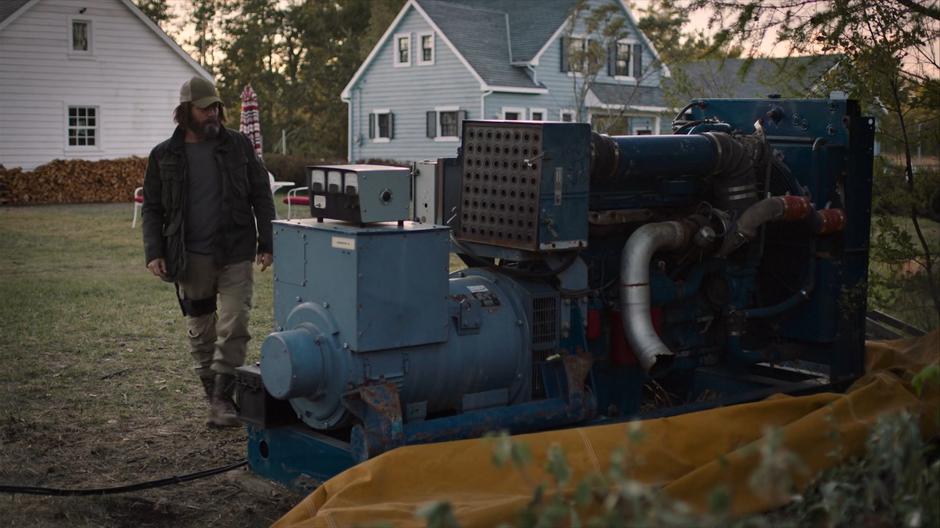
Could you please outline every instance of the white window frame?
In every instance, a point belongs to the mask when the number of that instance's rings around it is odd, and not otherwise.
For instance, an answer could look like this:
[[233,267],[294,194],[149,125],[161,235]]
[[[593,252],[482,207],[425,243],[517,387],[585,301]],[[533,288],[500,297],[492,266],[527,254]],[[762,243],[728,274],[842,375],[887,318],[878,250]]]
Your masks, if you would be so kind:
[[[410,67],[412,64],[412,54],[414,47],[411,33],[398,33],[394,35],[393,43],[393,53],[394,67]],[[400,61],[400,52],[399,43],[400,39],[407,39],[408,43],[408,61]]]
[[633,73],[635,68],[635,64],[637,59],[633,52],[634,46],[635,45],[640,43],[634,39],[622,39],[617,41],[618,44],[625,44],[630,46],[630,60],[627,67],[629,75],[625,76],[616,74],[616,57],[614,60],[614,74],[613,78],[616,80],[629,81],[635,81],[636,79]]
[[[548,121],[548,116],[546,108],[540,108],[537,107],[533,108],[529,108],[529,120],[536,121]],[[542,118],[538,120],[535,119],[533,114],[537,112],[542,114]]]
[[370,140],[374,143],[390,143],[392,132],[391,127],[394,123],[389,122],[389,136],[385,137],[380,136],[379,115],[391,115],[391,110],[387,108],[382,109],[374,109],[371,113],[375,115],[374,132],[374,137]]
[[501,107],[501,119],[506,120],[506,113],[517,113],[519,116],[519,120],[526,120],[526,109],[522,107]]
[[[459,106],[443,106],[439,107],[435,107],[434,109],[436,113],[436,134],[434,140],[436,142],[456,142],[460,140],[459,135],[460,131],[459,128],[460,110]],[[452,136],[442,136],[441,115],[442,112],[454,112],[457,114],[458,126],[458,135]]]
[[[433,32],[425,32],[423,33],[418,33],[416,38],[418,46],[416,50],[417,63],[419,66],[434,65],[436,56],[435,40],[435,36]],[[430,59],[426,61],[423,59],[424,53],[423,41],[424,37],[430,37],[431,41],[431,55]]]
[[[590,39],[590,35],[578,34],[574,34],[566,38],[570,39],[579,39],[582,43],[582,52],[586,50],[587,43]],[[584,73],[580,71],[576,71],[572,70],[572,65],[569,57],[565,59],[568,61],[568,71],[566,72],[568,77],[576,77],[580,78],[584,76]],[[564,51],[567,53],[567,50]]]
[[[101,125],[101,116],[100,105],[96,104],[79,104],[67,103],[63,105],[64,109],[64,150],[67,152],[93,152],[102,150]],[[93,109],[95,114],[95,121],[94,129],[95,145],[70,145],[69,142],[70,117],[69,112],[71,108],[80,108]],[[74,128],[93,128],[87,126],[81,127],[77,126]]]
[[577,114],[574,109],[559,109],[559,122],[564,122],[564,115],[567,114],[571,116],[571,121],[572,123],[576,122],[576,118]]
[[[94,56],[95,44],[95,35],[94,22],[91,18],[82,16],[73,16],[68,18],[68,26],[67,31],[68,37],[66,45],[67,47],[67,53],[70,57],[81,58],[90,58]],[[74,35],[74,22],[83,22],[87,24],[88,50],[77,50],[73,49]]]

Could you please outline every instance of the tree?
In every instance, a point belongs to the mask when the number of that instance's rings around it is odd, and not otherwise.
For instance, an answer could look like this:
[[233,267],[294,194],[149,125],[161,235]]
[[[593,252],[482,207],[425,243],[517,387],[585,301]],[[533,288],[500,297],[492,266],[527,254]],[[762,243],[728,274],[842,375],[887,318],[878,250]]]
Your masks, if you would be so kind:
[[611,2],[602,3],[592,8],[587,0],[578,0],[571,10],[562,41],[564,58],[562,68],[570,74],[575,102],[576,122],[586,122],[585,107],[586,99],[596,81],[598,75],[606,64],[608,49],[619,40],[627,36],[627,23],[618,4]]
[[169,11],[166,0],[134,0],[137,7],[155,23],[166,32],[169,24],[173,18]]
[[[571,9],[563,36],[563,60],[562,69],[569,72],[575,103],[575,121],[587,122],[586,104],[587,98],[597,84],[598,75],[605,69],[614,70],[620,57],[641,53],[642,46],[636,43],[626,44],[622,42],[631,36],[632,28],[624,13],[620,2],[610,1],[596,4],[583,0],[579,0]],[[633,84],[626,90],[622,90],[616,102],[595,110],[593,126],[600,132],[614,131],[624,127],[627,118],[626,113],[638,95],[644,82],[660,71],[662,64],[657,60],[640,60],[639,73],[636,64],[625,58]],[[624,87],[624,83],[618,83],[617,87]]]
[[701,96],[702,86],[708,86],[714,92],[720,92],[715,89],[736,81],[720,74],[721,68],[697,68],[697,77],[691,78],[684,66],[698,61],[709,60],[715,62],[717,67],[726,59],[739,57],[742,52],[741,46],[729,45],[726,35],[719,31],[715,36],[709,36],[701,29],[687,33],[686,28],[690,21],[690,10],[679,0],[651,0],[639,12],[638,27],[652,43],[663,61],[671,69],[671,78],[661,84],[667,105],[677,108],[682,106],[692,97]]
[[685,26],[690,22],[689,11],[679,0],[650,0],[645,7],[638,10],[639,17],[637,26],[653,44],[664,63],[670,66],[679,65],[697,60],[720,57],[735,57],[740,55],[742,49],[735,47],[727,48],[727,36],[719,34],[710,38],[702,29],[689,33],[685,33]]
[[750,57],[756,56],[765,37],[772,34],[775,44],[789,46],[790,54],[835,53],[843,55],[843,86],[851,86],[851,95],[862,102],[873,114],[881,116],[880,135],[897,145],[907,202],[904,207],[913,227],[916,243],[907,243],[904,233],[889,217],[878,219],[886,236],[876,240],[873,256],[894,259],[909,257],[924,269],[925,283],[936,314],[940,317],[940,272],[937,268],[935,250],[927,240],[921,221],[927,205],[917,201],[919,181],[914,168],[912,152],[916,139],[912,121],[937,125],[937,77],[940,72],[938,60],[931,47],[940,37],[940,10],[934,1],[899,0],[771,0],[760,2],[745,0],[690,0],[688,8],[712,8],[710,26],[723,29],[719,34],[724,41],[742,44]]
[[191,14],[191,37],[186,43],[194,48],[196,53],[196,59],[203,65],[210,68],[215,64],[216,60],[215,54],[222,40],[220,35],[222,30],[219,16],[225,4],[222,0],[193,0]]

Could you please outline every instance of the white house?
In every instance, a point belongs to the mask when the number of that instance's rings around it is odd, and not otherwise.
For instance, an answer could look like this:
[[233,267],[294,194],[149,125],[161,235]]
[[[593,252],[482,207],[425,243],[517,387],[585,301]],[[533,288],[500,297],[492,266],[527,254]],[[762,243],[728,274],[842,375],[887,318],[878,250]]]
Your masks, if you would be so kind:
[[55,159],[101,159],[147,155],[152,147],[170,135],[173,129],[172,110],[178,103],[179,88],[183,81],[197,74],[212,81],[212,76],[196,62],[129,0],[2,0],[0,4],[0,164],[8,168],[19,166],[27,170]]

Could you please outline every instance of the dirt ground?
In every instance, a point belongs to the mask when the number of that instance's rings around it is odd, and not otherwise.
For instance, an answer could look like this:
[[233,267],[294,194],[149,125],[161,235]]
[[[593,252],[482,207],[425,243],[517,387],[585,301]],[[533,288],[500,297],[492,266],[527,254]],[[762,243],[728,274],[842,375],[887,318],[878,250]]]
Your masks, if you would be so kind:
[[[3,461],[2,482],[6,484],[40,485],[68,488],[106,487],[158,479],[212,468],[244,458],[245,438],[243,431],[211,431],[196,420],[172,423],[161,417],[145,417],[119,426],[87,428],[76,422],[77,416],[71,420],[52,423],[7,417],[2,426]],[[254,475],[246,467],[201,480],[144,491],[96,497],[53,497],[18,495],[0,498],[0,526],[107,526],[111,527],[268,526],[303,497]]]
[[[0,406],[0,484],[59,488],[96,488],[117,486],[188,474],[234,463],[246,458],[245,430],[214,430],[205,426],[206,404],[188,357],[184,328],[171,286],[149,276],[144,268],[139,229],[130,229],[131,204],[0,208]],[[303,498],[242,468],[225,474],[151,490],[96,497],[60,497],[0,494],[0,527],[145,527],[268,526]],[[259,345],[272,327],[271,272],[257,273],[249,361],[257,361]]]

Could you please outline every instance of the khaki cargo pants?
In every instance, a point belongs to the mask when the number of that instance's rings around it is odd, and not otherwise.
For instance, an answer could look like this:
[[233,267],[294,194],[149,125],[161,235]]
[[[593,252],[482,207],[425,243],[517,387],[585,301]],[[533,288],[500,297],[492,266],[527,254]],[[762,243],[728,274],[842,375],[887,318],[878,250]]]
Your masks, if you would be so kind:
[[245,261],[223,266],[216,266],[211,255],[188,253],[186,270],[179,282],[183,298],[195,300],[217,297],[217,311],[202,316],[187,316],[188,336],[196,374],[202,378],[212,377],[216,374],[235,374],[235,368],[244,364],[249,338],[248,324],[253,290],[253,276],[252,261]]

